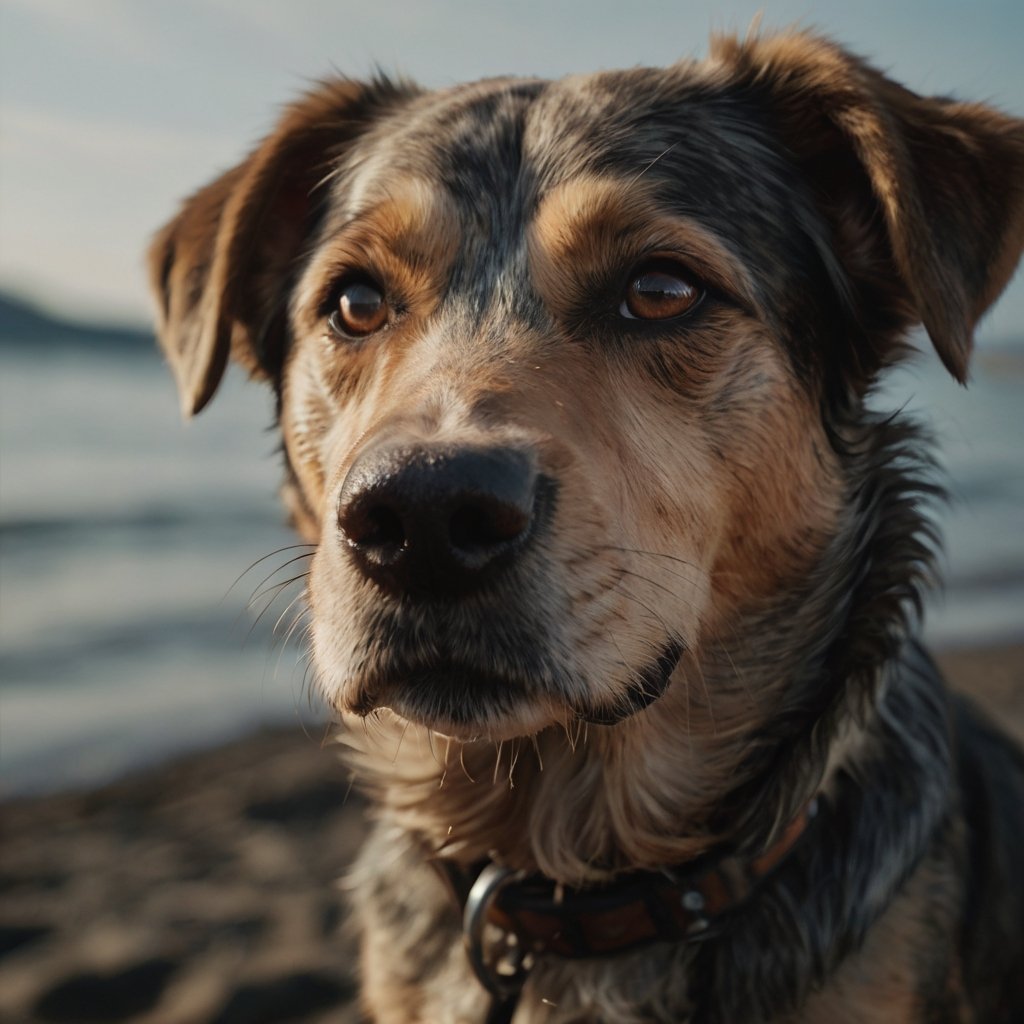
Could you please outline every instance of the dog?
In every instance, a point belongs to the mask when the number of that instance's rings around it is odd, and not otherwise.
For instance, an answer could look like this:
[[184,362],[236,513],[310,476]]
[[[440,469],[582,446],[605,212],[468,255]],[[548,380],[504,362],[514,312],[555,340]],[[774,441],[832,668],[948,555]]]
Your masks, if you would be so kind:
[[922,590],[932,580],[935,539],[927,509],[938,493],[922,433],[905,415],[879,416],[865,402],[880,375],[906,355],[908,329],[921,323],[949,373],[966,382],[974,325],[1010,279],[1024,246],[1024,122],[983,106],[915,95],[824,37],[790,33],[713,40],[708,60],[547,81],[500,78],[434,92],[391,79],[327,81],[292,105],[251,156],[188,199],[149,253],[161,341],[189,416],[206,406],[231,358],[275,390],[284,457],[284,500],[311,551],[307,592],[318,686],[347,723],[348,756],[377,810],[352,882],[365,1011],[377,1022],[1007,1022],[1024,1020],[1024,756],[947,687],[914,636]]

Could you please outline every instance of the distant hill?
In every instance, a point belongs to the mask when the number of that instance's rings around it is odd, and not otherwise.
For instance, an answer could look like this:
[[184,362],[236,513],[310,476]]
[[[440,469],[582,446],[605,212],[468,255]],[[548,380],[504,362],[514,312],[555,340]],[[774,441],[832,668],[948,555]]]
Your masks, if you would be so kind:
[[155,353],[155,342],[153,333],[145,330],[113,325],[86,324],[53,316],[24,300],[0,292],[0,348],[24,347],[116,349],[120,351],[134,351],[150,356]]

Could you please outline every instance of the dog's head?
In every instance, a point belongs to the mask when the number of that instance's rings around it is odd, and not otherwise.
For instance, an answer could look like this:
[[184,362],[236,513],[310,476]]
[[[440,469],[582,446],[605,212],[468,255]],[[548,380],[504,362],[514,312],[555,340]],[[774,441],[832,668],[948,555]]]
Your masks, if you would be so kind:
[[914,96],[829,43],[808,36],[716,41],[708,62],[543,81],[496,79],[436,93],[384,81],[327,83],[288,109],[274,133],[245,161],[190,199],[150,253],[163,341],[189,415],[211,399],[230,355],[277,390],[288,472],[286,494],[298,529],[317,546],[309,583],[316,667],[328,699],[357,715],[381,708],[458,738],[528,735],[560,722],[622,723],[672,690],[699,716],[702,655],[713,645],[772,653],[802,594],[839,535],[849,536],[849,459],[867,390],[879,370],[899,356],[903,331],[921,321],[950,373],[965,380],[974,324],[1011,276],[1024,237],[1024,135],[1020,123],[982,107]]

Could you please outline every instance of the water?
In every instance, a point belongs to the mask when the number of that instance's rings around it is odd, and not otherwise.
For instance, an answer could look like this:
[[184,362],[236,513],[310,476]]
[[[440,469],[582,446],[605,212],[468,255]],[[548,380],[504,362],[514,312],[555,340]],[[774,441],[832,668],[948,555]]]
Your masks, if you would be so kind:
[[298,551],[284,551],[258,565],[226,594],[236,577],[261,556],[294,543],[276,497],[279,463],[268,394],[233,377],[201,419],[183,426],[168,372],[154,353],[48,355],[7,349],[0,353],[0,514],[2,521],[0,612],[0,785],[5,792],[90,784],[187,748],[207,745],[264,724],[300,719],[312,732],[322,728],[323,713],[310,705],[297,650],[275,648],[271,628],[299,588],[285,588],[254,630],[254,620],[273,592],[246,606],[264,578]]
[[[286,550],[255,567],[225,596],[237,576],[263,555],[294,543],[276,499],[279,463],[268,394],[234,376],[199,419],[183,427],[167,370],[154,354],[7,348],[0,349],[0,537],[0,792],[8,794],[91,784],[176,752],[217,742],[267,722],[302,721],[313,734],[323,730],[324,713],[311,701],[297,645],[283,651],[271,628],[299,589],[287,586],[254,630],[253,619],[272,594],[256,599],[254,613],[245,606],[264,578],[298,552]],[[1019,397],[1024,379],[1024,348],[979,358],[971,390],[960,390],[931,358],[902,375],[879,402],[926,409],[940,438],[956,504],[942,516],[949,549],[946,596],[930,602],[927,633],[932,643],[945,646],[1024,638],[1024,412]]]

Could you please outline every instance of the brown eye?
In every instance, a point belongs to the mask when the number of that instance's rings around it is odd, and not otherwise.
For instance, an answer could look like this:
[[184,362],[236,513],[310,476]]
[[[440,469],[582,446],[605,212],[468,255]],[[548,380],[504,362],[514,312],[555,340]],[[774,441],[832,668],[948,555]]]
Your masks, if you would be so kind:
[[690,278],[682,268],[668,260],[642,264],[632,276],[619,309],[620,315],[629,319],[652,320],[665,320],[681,316],[694,307],[703,295],[698,284]]
[[382,290],[370,280],[359,279],[351,281],[343,286],[338,297],[337,309],[329,317],[329,324],[338,333],[351,337],[360,337],[371,333],[383,327],[388,319],[388,306]]

